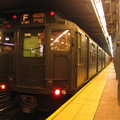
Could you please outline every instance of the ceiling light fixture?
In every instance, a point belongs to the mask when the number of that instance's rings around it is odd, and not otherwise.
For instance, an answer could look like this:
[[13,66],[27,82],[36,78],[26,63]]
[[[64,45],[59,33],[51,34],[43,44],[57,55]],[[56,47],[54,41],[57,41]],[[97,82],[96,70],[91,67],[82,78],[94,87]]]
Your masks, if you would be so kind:
[[107,30],[107,26],[104,13],[103,6],[101,0],[91,0],[92,4],[94,9],[99,22],[102,29],[104,35],[107,41],[107,42],[109,45],[110,50],[112,55],[113,55],[112,41],[111,37],[108,32]]

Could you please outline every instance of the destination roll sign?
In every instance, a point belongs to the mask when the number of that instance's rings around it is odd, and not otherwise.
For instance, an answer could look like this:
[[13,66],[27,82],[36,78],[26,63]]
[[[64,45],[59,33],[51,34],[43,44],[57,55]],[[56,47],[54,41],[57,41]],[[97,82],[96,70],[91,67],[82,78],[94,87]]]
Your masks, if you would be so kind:
[[32,14],[23,14],[21,18],[21,24],[31,24],[34,23],[32,24],[41,23],[45,23],[45,13],[36,13]]

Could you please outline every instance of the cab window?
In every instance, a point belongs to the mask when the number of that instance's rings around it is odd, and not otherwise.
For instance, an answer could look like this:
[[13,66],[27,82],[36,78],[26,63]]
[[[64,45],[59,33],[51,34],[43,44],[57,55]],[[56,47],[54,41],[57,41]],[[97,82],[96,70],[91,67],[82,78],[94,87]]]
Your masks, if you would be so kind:
[[26,57],[43,57],[43,44],[44,36],[43,32],[36,33],[32,33],[28,32],[30,33],[24,33],[23,48],[23,56]]
[[14,48],[14,32],[9,32],[11,33],[4,32],[3,35],[3,49],[2,47],[3,51],[12,51]]

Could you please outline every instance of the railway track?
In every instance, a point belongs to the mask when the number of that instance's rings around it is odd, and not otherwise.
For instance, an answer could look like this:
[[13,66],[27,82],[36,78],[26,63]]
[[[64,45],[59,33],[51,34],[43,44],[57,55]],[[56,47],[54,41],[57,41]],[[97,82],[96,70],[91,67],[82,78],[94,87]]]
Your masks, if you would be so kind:
[[9,98],[8,91],[0,91],[0,120],[17,120],[19,116],[23,115],[21,113],[21,111],[19,105],[17,101],[9,101]]
[[22,120],[20,119],[25,120],[44,120],[55,111],[48,112],[44,111],[37,111],[33,114],[22,113],[22,111],[21,111],[19,103],[16,101],[9,101],[9,95],[7,91],[0,91],[0,120]]
[[20,106],[17,101],[9,101],[9,98],[8,91],[0,91],[0,120],[22,120],[20,119],[25,120],[44,120],[51,114],[53,113],[51,112],[36,112],[33,114],[28,114],[22,113],[21,108],[20,110]]

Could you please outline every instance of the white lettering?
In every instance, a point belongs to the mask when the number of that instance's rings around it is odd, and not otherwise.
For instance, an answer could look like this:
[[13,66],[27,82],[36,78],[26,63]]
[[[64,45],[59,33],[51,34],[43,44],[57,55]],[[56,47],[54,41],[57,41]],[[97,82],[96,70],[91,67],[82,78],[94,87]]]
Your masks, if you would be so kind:
[[23,21],[27,21],[25,20],[28,19],[29,14],[24,14],[23,17]]

